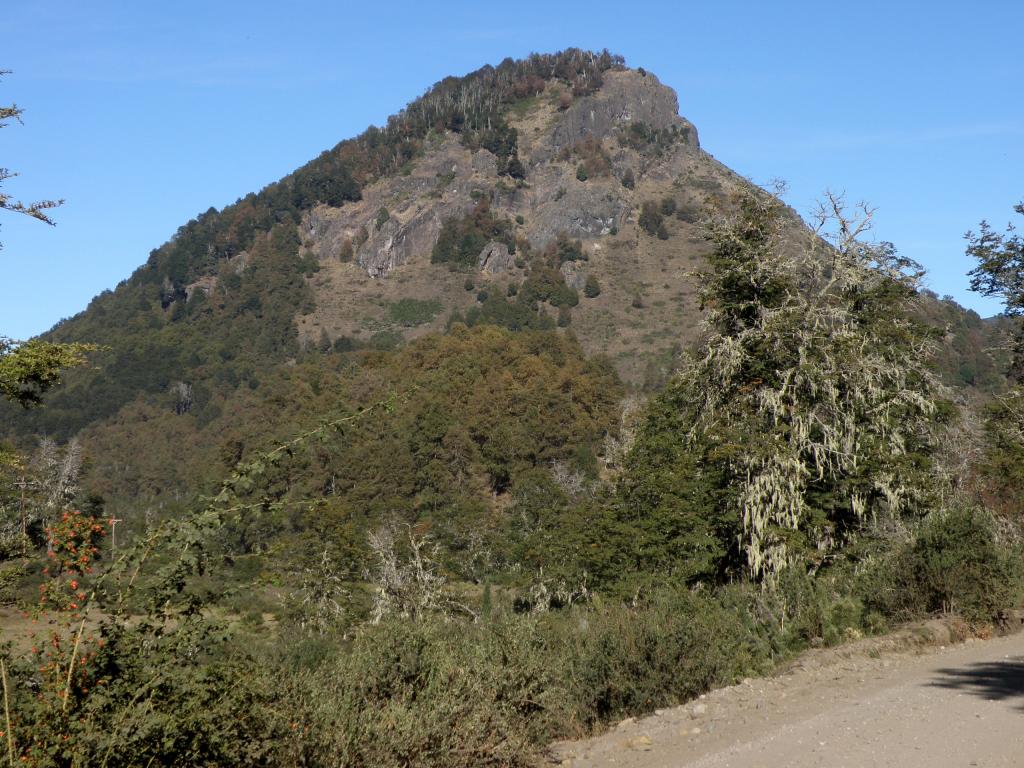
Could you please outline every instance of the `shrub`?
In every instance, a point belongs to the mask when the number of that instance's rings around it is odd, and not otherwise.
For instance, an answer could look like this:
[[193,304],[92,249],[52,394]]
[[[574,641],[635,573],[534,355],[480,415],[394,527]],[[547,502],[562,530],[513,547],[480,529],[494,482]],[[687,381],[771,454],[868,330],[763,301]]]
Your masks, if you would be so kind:
[[670,197],[664,197],[660,203],[660,211],[663,216],[671,216],[676,210],[676,203],[674,199]]
[[566,262],[587,261],[588,257],[582,246],[582,240],[570,238],[565,232],[560,232],[554,241],[548,244],[543,253],[544,257],[553,263],[560,265]]
[[346,238],[343,243],[339,251],[339,260],[346,263],[352,261],[354,257],[354,252],[353,243],[350,238]]
[[659,208],[658,204],[652,201],[647,201],[642,204],[639,220],[640,227],[648,234],[653,236],[657,236],[661,239],[667,239],[661,235],[666,232],[662,215]]
[[578,181],[585,182],[588,178],[588,174],[584,163],[578,163],[576,170],[576,178]]
[[378,231],[390,218],[390,213],[385,207],[381,207],[378,212],[375,221],[375,227]]
[[919,531],[906,558],[927,611],[957,612],[972,621],[991,621],[1000,610],[1010,604],[1012,595],[1012,576],[1005,552],[998,546],[991,518],[981,510],[966,507],[933,513]]
[[290,679],[287,698],[298,703],[301,738],[295,739],[281,764],[469,768],[479,766],[530,766],[538,748],[555,735],[570,729],[573,720],[559,665],[536,620],[517,618],[480,626],[454,626],[440,619],[421,622],[396,621],[368,628],[333,666]]
[[585,629],[577,629],[564,642],[569,646],[573,701],[578,702],[577,717],[588,726],[683,702],[717,686],[769,668],[770,646],[757,635],[752,622],[745,623],[740,612],[730,610],[716,600],[681,589],[662,588],[649,596],[639,608],[617,605],[584,613]]
[[595,276],[591,274],[587,278],[584,287],[584,295],[589,298],[595,298],[601,294],[601,288],[599,282]]
[[933,513],[925,519],[912,540],[887,549],[861,567],[854,589],[869,610],[899,621],[907,621],[938,612],[958,612],[970,621],[990,622],[1001,609],[1013,604],[1019,596],[1022,574],[1013,566],[1014,558],[1009,550],[998,543],[991,517],[987,512],[969,507],[958,507]]
[[631,169],[627,169],[623,174],[621,178],[621,183],[625,188],[629,189],[633,189],[635,185],[635,179],[633,171]]
[[420,325],[431,322],[441,311],[442,304],[437,299],[427,300],[420,300],[409,298],[404,298],[390,304],[388,308],[389,316],[392,322],[408,327]]
[[510,221],[504,218],[498,218],[491,213],[489,201],[485,198],[480,198],[472,212],[464,216],[447,220],[442,226],[440,233],[432,251],[431,263],[446,263],[453,267],[462,267],[475,266],[480,253],[489,241],[503,242],[514,253],[515,245]]

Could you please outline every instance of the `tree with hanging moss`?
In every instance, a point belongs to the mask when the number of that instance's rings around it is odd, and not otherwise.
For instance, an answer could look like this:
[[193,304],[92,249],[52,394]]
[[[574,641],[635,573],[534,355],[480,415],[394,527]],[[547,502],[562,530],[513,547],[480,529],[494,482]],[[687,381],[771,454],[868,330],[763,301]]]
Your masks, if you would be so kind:
[[[706,235],[713,248],[708,268],[700,277],[702,306],[706,313],[705,343],[684,361],[680,373],[657,402],[635,449],[651,457],[637,471],[671,478],[674,471],[696,473],[719,484],[718,492],[703,492],[709,509],[691,509],[693,515],[720,522],[724,512],[735,524],[705,526],[704,534],[735,535],[740,546],[710,547],[717,557],[736,556],[735,568],[744,567],[753,577],[772,579],[795,560],[819,566],[879,517],[909,516],[924,509],[935,486],[930,463],[941,424],[949,409],[928,362],[934,351],[934,333],[911,317],[923,271],[916,263],[897,255],[891,244],[865,241],[872,213],[864,207],[852,217],[838,197],[828,196],[811,230],[798,225],[779,200],[768,193],[745,193],[712,219]],[[635,482],[655,498],[660,486]],[[676,415],[667,420],[659,404],[669,404]]]

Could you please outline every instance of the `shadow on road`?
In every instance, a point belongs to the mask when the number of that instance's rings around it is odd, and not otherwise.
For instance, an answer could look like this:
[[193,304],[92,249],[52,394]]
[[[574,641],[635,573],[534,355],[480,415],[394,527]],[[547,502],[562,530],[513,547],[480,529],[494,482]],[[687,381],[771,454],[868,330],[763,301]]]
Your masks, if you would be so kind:
[[967,692],[982,698],[1001,701],[1020,700],[1013,703],[1024,712],[1024,657],[1013,657],[1001,661],[981,662],[958,668],[950,668],[938,670],[939,677],[932,681],[929,685]]

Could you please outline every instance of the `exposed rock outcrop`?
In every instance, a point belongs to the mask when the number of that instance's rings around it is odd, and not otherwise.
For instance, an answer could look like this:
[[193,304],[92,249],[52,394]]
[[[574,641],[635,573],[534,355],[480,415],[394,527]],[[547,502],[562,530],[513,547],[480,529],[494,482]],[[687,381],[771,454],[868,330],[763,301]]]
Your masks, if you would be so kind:
[[490,242],[482,250],[478,259],[478,263],[481,271],[493,276],[504,274],[514,267],[514,258],[510,253],[508,248],[504,243],[496,242]]

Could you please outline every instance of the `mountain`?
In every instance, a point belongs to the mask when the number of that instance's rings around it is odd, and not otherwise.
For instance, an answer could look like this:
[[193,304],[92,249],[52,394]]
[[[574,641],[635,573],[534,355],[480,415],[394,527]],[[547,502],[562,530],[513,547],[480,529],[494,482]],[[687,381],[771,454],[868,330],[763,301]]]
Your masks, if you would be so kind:
[[[85,311],[53,328],[48,339],[98,342],[108,348],[35,413],[3,412],[15,435],[48,434],[62,440],[82,433],[91,459],[91,486],[110,498],[186,498],[220,466],[240,457],[247,442],[271,438],[313,419],[337,377],[349,382],[334,395],[364,403],[368,394],[419,377],[418,347],[396,359],[393,349],[461,324],[502,326],[512,331],[571,333],[570,346],[552,354],[562,361],[601,356],[628,387],[654,389],[666,380],[678,352],[697,339],[700,315],[693,273],[708,250],[699,224],[707,202],[724,200],[750,184],[701,149],[696,128],[679,114],[678,96],[648,71],[627,68],[620,56],[573,50],[490,66],[438,83],[379,128],[341,142],[292,174],[220,211],[210,209],[182,227],[126,281],[96,297]],[[932,298],[925,311],[947,334],[942,369],[953,383],[997,386],[999,366],[986,351],[990,333],[979,317]],[[600,423],[588,425],[586,444],[593,447],[614,420],[602,403]],[[477,341],[493,355],[502,343],[490,337]],[[590,384],[607,376],[604,369],[588,373]]]

